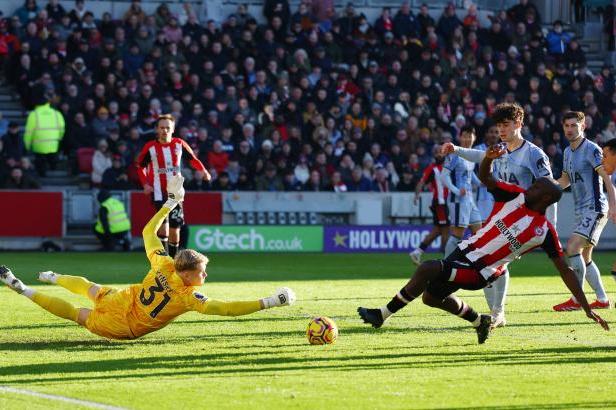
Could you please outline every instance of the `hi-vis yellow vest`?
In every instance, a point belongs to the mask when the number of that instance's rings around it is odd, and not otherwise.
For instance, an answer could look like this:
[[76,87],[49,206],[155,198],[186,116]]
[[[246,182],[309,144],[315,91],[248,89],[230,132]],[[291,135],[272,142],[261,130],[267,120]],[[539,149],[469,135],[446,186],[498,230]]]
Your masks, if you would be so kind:
[[28,116],[24,136],[24,144],[26,149],[36,154],[48,154],[58,152],[60,142],[64,135],[65,127],[65,122],[62,113],[52,108],[49,103],[37,106]]
[[[130,222],[122,202],[112,197],[104,201],[100,206],[107,209],[108,213],[107,214],[110,233],[116,233],[130,230]],[[97,233],[104,233],[104,229],[99,217],[96,224],[95,229]]]

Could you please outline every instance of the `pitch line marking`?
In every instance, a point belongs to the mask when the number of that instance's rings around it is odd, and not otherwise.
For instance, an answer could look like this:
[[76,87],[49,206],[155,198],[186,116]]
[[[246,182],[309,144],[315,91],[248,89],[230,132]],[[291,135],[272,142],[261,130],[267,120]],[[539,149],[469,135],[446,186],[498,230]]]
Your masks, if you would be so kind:
[[0,392],[5,392],[41,398],[80,405],[85,407],[108,410],[126,410],[125,408],[89,401],[77,399],[72,398],[58,395],[41,393],[29,390],[16,388],[5,386],[0,386]]

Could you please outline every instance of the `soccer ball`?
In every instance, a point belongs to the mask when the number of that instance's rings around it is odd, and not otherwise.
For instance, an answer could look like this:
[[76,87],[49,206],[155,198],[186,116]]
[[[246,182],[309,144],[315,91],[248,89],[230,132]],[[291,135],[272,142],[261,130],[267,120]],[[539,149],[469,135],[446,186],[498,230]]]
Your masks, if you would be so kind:
[[315,345],[331,344],[335,342],[338,336],[338,330],[337,326],[333,320],[327,317],[315,317],[310,320],[307,328],[306,335],[310,344]]

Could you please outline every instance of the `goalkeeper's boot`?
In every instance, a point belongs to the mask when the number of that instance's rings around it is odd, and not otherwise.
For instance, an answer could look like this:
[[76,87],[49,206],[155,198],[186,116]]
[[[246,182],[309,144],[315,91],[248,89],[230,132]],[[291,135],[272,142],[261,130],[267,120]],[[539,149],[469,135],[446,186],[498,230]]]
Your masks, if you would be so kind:
[[39,275],[38,280],[42,282],[51,283],[49,284],[54,284],[56,283],[57,275],[55,272],[49,271],[43,271],[45,272],[40,272]]
[[592,303],[589,305],[591,309],[609,309],[612,307],[609,299],[605,301],[603,301],[597,300]]
[[558,311],[573,311],[580,310],[582,306],[571,298],[566,301],[560,304],[553,306],[553,310]]
[[358,307],[357,311],[359,315],[365,323],[371,324],[373,328],[379,328],[383,325],[384,321],[383,316],[381,310],[377,308],[375,309],[370,309],[362,307]]
[[418,248],[409,253],[409,255],[412,261],[415,265],[420,265],[421,263],[421,258],[423,253],[420,248]]
[[479,344],[483,344],[489,336],[492,328],[492,317],[489,315],[485,315],[481,314],[480,317],[480,325],[475,328],[477,335]]
[[18,293],[21,294],[26,290],[26,286],[24,285],[22,281],[15,277],[14,275],[8,267],[4,265],[0,265],[0,281],[7,285],[9,288]]

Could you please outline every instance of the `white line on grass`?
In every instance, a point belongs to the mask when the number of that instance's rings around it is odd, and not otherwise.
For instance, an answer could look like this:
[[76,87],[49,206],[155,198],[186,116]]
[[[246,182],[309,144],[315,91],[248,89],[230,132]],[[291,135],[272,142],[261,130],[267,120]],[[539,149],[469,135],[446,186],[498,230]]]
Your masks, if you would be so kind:
[[19,389],[11,387],[5,386],[0,386],[0,392],[5,392],[24,395],[69,403],[80,405],[86,407],[109,410],[125,410],[124,408],[113,406],[95,402],[71,398],[63,396],[50,394],[41,393],[29,390],[23,389]]

